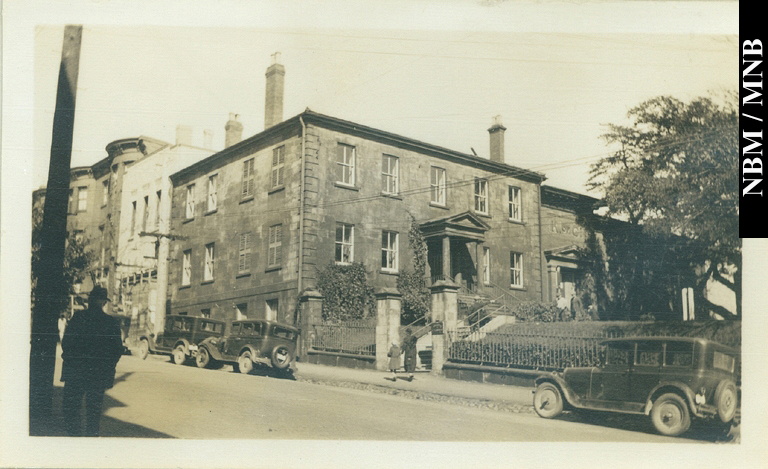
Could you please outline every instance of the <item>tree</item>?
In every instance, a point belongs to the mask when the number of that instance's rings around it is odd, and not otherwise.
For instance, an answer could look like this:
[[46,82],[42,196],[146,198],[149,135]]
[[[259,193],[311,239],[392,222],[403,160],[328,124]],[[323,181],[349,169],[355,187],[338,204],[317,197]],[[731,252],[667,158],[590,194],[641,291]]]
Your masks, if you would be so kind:
[[[728,311],[708,302],[700,293],[709,279],[716,279],[736,293],[738,316],[741,311],[741,241],[738,235],[739,214],[738,203],[738,96],[734,91],[713,98],[699,97],[688,103],[666,96],[655,97],[628,111],[630,126],[610,125],[603,139],[617,150],[592,166],[589,187],[603,192],[609,215],[627,219],[629,224],[641,229],[643,235],[652,237],[650,249],[660,241],[673,248],[668,251],[676,266],[687,264],[689,270],[697,266],[702,271],[696,280],[697,304],[727,317],[733,316]],[[639,242],[640,231],[630,230],[628,244]],[[733,273],[734,281],[725,279],[725,273]],[[632,276],[637,277],[641,271],[637,264]]]
[[431,296],[426,283],[427,249],[427,245],[418,223],[413,215],[409,213],[411,221],[408,236],[408,241],[414,264],[413,270],[403,270],[397,278],[397,287],[402,295],[402,304],[401,323],[410,324],[418,319],[425,318],[430,309]]
[[[93,259],[93,254],[88,248],[88,241],[70,232],[67,237],[64,257],[63,278],[61,284],[66,290],[57,295],[52,301],[57,313],[64,312],[68,307],[69,295],[74,294],[74,285],[82,282]],[[46,268],[46,260],[41,258],[40,252],[43,226],[43,208],[41,204],[33,207],[32,220],[32,246],[31,269],[32,277],[31,282],[33,303],[37,295],[37,280],[42,270]]]

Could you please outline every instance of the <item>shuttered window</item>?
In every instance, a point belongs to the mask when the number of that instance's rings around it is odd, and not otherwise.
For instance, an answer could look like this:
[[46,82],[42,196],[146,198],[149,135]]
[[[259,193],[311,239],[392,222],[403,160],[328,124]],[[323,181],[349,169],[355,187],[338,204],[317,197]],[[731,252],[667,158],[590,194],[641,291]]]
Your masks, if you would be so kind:
[[268,267],[276,267],[281,265],[282,259],[282,232],[282,225],[279,224],[269,227],[269,237],[268,241],[269,245],[268,250]]
[[251,243],[251,234],[249,231],[248,233],[244,233],[239,236],[239,251],[238,272],[239,274],[246,273],[250,272],[250,263],[251,251],[250,247]]
[[254,158],[244,161],[243,166],[242,191],[242,198],[252,197],[254,192]]
[[284,177],[285,150],[285,146],[281,146],[273,150],[271,180],[271,188],[278,188],[284,184],[283,176]]

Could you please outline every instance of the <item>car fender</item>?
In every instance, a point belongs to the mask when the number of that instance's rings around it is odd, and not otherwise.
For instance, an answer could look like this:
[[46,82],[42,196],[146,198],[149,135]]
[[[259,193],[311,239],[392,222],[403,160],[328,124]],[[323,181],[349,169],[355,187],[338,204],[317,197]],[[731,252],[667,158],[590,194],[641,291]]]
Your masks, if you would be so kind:
[[690,411],[695,415],[699,415],[695,403],[695,394],[691,388],[683,382],[675,381],[661,381],[657,386],[652,389],[648,396],[644,410],[645,415],[649,415],[653,406],[653,403],[656,397],[667,392],[674,392],[683,393],[687,402]]
[[553,373],[542,375],[535,379],[535,383],[536,387],[545,382],[550,382],[556,385],[561,391],[567,403],[574,407],[581,408],[585,407],[581,403],[578,397],[570,388],[564,379],[556,374]]
[[218,361],[226,361],[222,355],[219,350],[211,340],[211,339],[215,339],[211,337],[204,340],[198,345],[198,349],[201,348],[205,348],[208,352],[211,358]]
[[255,347],[250,344],[248,344],[243,347],[242,347],[238,353],[238,357],[246,350],[250,351],[251,355],[251,359],[252,361],[260,357],[261,356],[259,352]]
[[184,347],[184,351],[186,355],[190,355],[190,345],[187,339],[180,339],[175,342],[173,349],[175,350],[180,344]]
[[149,350],[149,351],[153,353],[156,352],[156,344],[153,336],[151,335],[143,334],[138,337],[138,342],[136,343],[140,343],[142,340],[146,340],[148,344]]

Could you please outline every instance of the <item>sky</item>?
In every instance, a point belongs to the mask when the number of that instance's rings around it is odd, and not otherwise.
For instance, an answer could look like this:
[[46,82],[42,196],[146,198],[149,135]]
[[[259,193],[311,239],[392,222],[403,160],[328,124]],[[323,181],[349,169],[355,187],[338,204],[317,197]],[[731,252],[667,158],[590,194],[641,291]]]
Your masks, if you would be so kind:
[[[692,34],[681,32],[626,33],[604,32],[602,26],[583,31],[493,31],[474,28],[439,30],[400,29],[396,23],[387,29],[364,29],[342,26],[299,28],[280,26],[249,28],[84,24],[78,83],[72,166],[90,165],[106,156],[105,147],[111,140],[147,136],[174,143],[176,125],[191,125],[194,145],[202,146],[203,129],[214,130],[213,149],[223,150],[225,124],[231,111],[240,114],[244,139],[263,130],[265,73],[274,52],[280,52],[285,71],[284,119],[307,109],[463,152],[488,157],[491,119],[499,114],[506,128],[506,163],[545,173],[551,185],[585,194],[589,165],[611,151],[600,138],[609,123],[626,123],[627,110],[657,95],[670,95],[686,101],[699,96],[738,87],[739,37],[725,34]],[[63,25],[37,26],[34,44],[34,164],[31,169],[34,187],[44,186],[46,179]]]

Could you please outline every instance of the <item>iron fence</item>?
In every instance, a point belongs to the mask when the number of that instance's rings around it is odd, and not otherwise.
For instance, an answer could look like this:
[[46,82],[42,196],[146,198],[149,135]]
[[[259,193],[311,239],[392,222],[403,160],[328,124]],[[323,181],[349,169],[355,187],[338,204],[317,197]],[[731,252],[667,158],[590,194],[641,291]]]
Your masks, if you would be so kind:
[[368,321],[357,321],[346,323],[327,323],[310,325],[309,339],[309,347],[315,350],[370,356],[375,356],[376,350],[375,338],[376,329],[375,324]]

